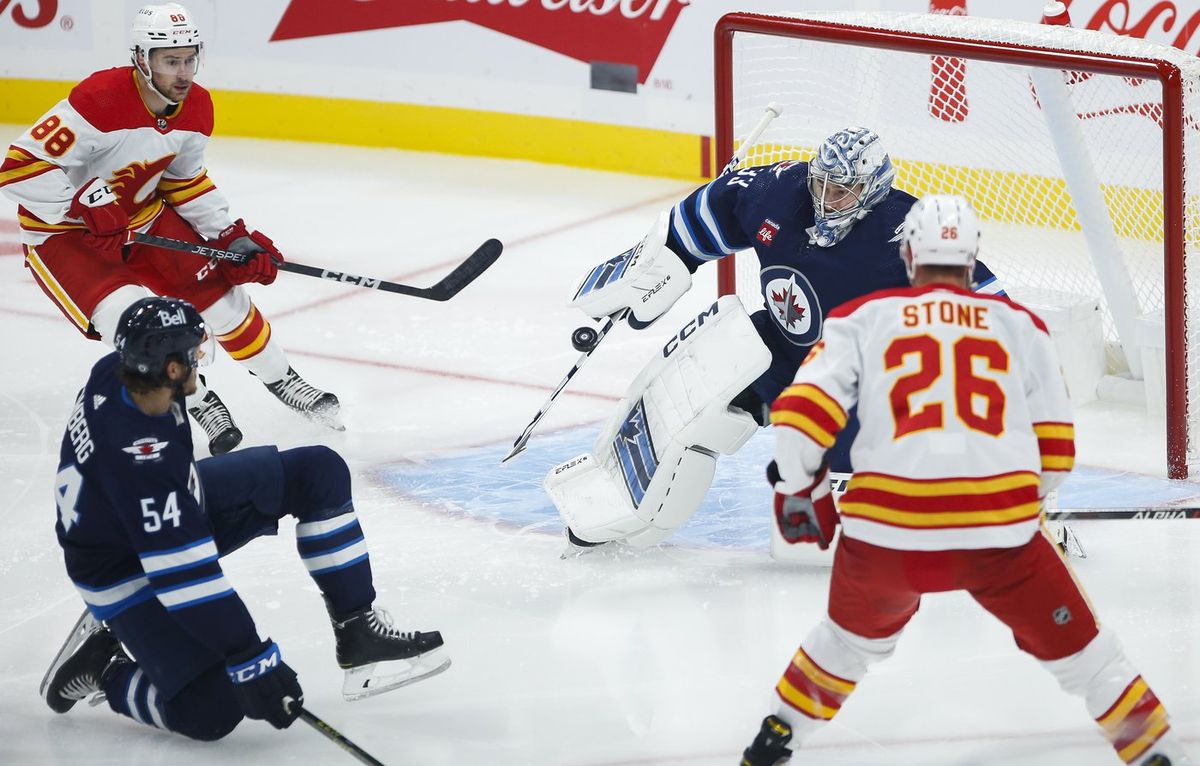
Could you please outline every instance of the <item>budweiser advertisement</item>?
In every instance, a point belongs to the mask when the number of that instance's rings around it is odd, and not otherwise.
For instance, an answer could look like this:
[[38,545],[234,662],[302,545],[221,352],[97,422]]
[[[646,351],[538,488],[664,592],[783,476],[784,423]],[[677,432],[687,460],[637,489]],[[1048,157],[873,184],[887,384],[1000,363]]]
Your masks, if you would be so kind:
[[409,0],[403,3],[364,0],[291,0],[270,38],[274,41],[460,21],[482,26],[583,62],[605,61],[636,65],[639,83],[644,83],[660,54],[679,15],[692,0],[490,0],[486,2],[464,2],[460,0]]

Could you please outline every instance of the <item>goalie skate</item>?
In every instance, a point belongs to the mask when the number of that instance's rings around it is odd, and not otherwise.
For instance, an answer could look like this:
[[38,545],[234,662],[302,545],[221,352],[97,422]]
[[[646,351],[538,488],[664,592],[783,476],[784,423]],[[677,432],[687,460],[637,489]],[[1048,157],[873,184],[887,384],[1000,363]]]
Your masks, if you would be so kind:
[[394,628],[390,615],[385,610],[365,608],[341,620],[333,620],[338,663],[344,669],[343,696],[348,702],[380,694],[436,675],[446,670],[452,662],[442,652],[443,641],[439,632],[400,632]]

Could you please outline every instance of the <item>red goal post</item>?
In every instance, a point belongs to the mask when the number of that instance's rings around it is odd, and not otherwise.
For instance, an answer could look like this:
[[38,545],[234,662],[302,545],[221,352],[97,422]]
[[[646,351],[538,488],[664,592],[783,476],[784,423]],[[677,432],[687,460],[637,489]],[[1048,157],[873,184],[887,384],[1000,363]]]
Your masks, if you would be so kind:
[[[1200,288],[1188,283],[1200,251],[1200,162],[1189,164],[1200,148],[1200,59],[1170,47],[1105,33],[1011,21],[946,15],[834,12],[789,15],[727,14],[715,29],[716,155],[729,157],[770,100],[783,103],[784,113],[752,149],[744,167],[810,157],[822,138],[846,125],[863,125],[879,132],[897,167],[896,186],[916,195],[935,192],[965,193],[979,211],[984,232],[981,256],[1013,297],[1026,302],[1095,302],[1102,317],[1105,373],[1151,380],[1149,399],[1157,397],[1159,374],[1165,391],[1167,474],[1172,478],[1186,478],[1189,464],[1200,461]],[[739,293],[751,311],[760,304],[756,257],[751,250],[719,263],[718,291]],[[1159,372],[1146,348],[1160,350]],[[1156,342],[1151,336],[1160,315],[1163,327]]]

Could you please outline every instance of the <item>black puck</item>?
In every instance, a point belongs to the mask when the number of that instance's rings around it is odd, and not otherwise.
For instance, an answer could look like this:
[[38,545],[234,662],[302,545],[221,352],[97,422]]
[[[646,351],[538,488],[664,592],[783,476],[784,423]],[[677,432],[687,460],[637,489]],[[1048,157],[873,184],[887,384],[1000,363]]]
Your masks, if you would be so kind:
[[598,332],[593,328],[584,326],[577,328],[572,332],[571,339],[572,346],[579,352],[587,352],[593,350],[598,341]]

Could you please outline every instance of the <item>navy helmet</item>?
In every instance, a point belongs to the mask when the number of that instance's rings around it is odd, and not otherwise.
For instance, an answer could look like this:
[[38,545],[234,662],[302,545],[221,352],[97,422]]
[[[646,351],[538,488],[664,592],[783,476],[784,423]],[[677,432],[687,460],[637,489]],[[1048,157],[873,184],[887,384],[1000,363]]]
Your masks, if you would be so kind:
[[203,318],[191,304],[181,299],[153,296],[140,299],[132,304],[121,314],[113,341],[125,368],[139,375],[156,376],[162,372],[172,355],[192,367],[198,366],[206,354],[198,349],[209,336]]

